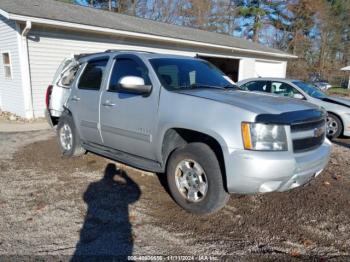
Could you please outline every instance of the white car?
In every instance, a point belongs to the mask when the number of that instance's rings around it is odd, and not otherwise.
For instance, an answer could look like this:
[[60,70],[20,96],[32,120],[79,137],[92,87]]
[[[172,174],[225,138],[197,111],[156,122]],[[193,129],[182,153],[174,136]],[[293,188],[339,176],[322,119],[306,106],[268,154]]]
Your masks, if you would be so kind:
[[325,91],[333,87],[332,86],[332,85],[325,81],[320,81],[316,82],[313,82],[313,86],[314,85],[320,89]]
[[336,138],[342,135],[345,136],[350,137],[350,99],[343,98],[339,97],[329,96],[313,85],[300,80],[291,79],[269,78],[251,78],[253,79],[248,79],[238,82],[237,85],[242,89],[248,91],[271,93],[276,95],[301,99],[324,108],[328,112],[327,123],[327,134],[328,138]]

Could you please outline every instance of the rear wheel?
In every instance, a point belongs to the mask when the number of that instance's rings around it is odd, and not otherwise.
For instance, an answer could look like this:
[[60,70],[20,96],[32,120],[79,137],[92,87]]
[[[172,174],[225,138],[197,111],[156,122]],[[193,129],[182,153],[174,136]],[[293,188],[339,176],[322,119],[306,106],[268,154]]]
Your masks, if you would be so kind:
[[80,139],[75,127],[74,124],[72,117],[69,115],[60,118],[59,122],[57,126],[57,133],[58,143],[61,151],[64,156],[71,157],[76,156],[80,156],[86,153],[86,150],[82,147],[80,143]]
[[327,120],[327,137],[331,139],[339,137],[342,134],[343,130],[343,125],[339,117],[331,113],[328,113]]
[[225,190],[220,166],[215,154],[208,145],[201,143],[191,143],[183,148],[176,150],[170,157],[167,168],[167,178],[170,191],[175,201],[183,208],[191,213],[202,214],[210,214],[220,209],[225,205],[229,198],[229,194]]

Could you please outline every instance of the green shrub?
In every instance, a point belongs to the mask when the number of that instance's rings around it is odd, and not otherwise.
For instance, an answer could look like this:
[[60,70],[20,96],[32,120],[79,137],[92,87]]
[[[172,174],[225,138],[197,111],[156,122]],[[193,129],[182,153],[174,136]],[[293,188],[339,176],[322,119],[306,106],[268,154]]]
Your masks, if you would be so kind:
[[332,87],[331,89],[327,90],[327,93],[330,95],[347,96],[350,96],[350,89],[338,87]]

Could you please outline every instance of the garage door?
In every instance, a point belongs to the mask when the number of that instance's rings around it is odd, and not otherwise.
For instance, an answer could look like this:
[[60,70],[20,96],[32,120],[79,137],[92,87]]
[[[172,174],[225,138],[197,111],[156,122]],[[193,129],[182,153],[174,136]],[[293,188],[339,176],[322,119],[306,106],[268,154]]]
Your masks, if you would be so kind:
[[286,66],[285,62],[276,62],[262,61],[256,60],[255,65],[255,77],[272,77],[285,78],[286,76]]

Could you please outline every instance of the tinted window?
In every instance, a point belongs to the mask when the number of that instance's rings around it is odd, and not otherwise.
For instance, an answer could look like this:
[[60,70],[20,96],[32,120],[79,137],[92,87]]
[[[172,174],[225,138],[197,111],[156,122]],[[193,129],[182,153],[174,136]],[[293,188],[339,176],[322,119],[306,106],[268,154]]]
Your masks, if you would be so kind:
[[280,82],[272,82],[271,85],[271,92],[278,95],[283,96],[290,97],[294,97],[295,94],[301,94],[295,88],[290,85],[286,83]]
[[225,75],[218,69],[214,66],[207,62],[202,60],[173,58],[160,58],[156,59],[151,59],[150,62],[154,69],[159,79],[163,86],[169,90],[189,89],[190,88],[192,89],[205,87],[209,88],[222,87],[236,87],[229,80],[225,79]]
[[143,78],[146,85],[150,85],[151,84],[150,80],[148,76],[148,72],[147,68],[136,61],[132,59],[126,58],[119,58],[121,59],[117,59],[115,64],[113,70],[110,81],[109,88],[110,91],[117,91],[118,89],[118,84],[121,79],[122,78],[126,76],[135,76]]
[[249,82],[241,86],[241,89],[248,91],[253,91],[266,92],[270,92],[269,88],[268,83],[267,81],[251,81],[253,82]]
[[327,95],[325,94],[320,90],[318,88],[311,84],[300,81],[295,81],[292,83],[296,85],[300,88],[306,93],[312,97],[322,99],[327,97]]
[[80,79],[78,87],[79,89],[94,90],[99,90],[101,86],[104,71],[108,62],[108,58],[103,60],[93,61],[89,62],[84,71]]
[[170,89],[174,89],[179,86],[179,71],[177,66],[175,65],[166,65],[162,66],[159,66],[157,72],[160,80],[163,86],[170,88]]

